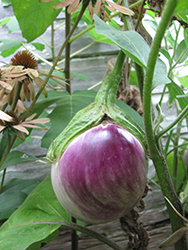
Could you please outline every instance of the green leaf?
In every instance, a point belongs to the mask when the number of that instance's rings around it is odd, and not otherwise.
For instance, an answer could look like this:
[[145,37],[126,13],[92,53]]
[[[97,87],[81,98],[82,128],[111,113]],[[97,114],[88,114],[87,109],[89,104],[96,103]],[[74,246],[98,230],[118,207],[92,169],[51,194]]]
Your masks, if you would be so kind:
[[184,36],[185,42],[188,48],[188,28],[187,28],[185,29],[184,30]]
[[2,165],[1,167],[1,171],[2,170],[8,167],[9,166],[14,165],[20,163],[31,161],[34,161],[38,159],[35,157],[20,151],[15,151],[17,150],[10,152],[5,159],[5,160]]
[[180,82],[183,87],[188,89],[188,75],[182,77],[178,77],[179,82]]
[[143,37],[136,32],[134,31],[120,31],[107,24],[103,21],[97,16],[95,15],[94,17],[96,29],[96,32],[103,35],[107,37],[114,43],[120,47],[123,51],[126,54],[133,60],[141,66],[146,68],[149,53],[150,49]]
[[186,0],[177,0],[176,8],[175,9],[174,14],[176,14],[180,12],[183,12],[188,10],[188,1]]
[[1,234],[0,243],[0,249],[3,250],[11,249],[12,250],[24,250],[28,247],[35,242],[41,241],[54,232],[59,228],[61,224],[52,224],[48,223],[49,221],[54,222],[54,221],[61,222],[68,220],[69,216],[66,210],[65,211],[56,198],[53,190],[51,184],[50,176],[46,176],[48,177],[38,185],[32,193],[28,196],[24,202],[11,216],[2,226],[0,229],[0,236]]
[[173,165],[174,157],[174,153],[171,153],[167,155],[166,159],[168,167],[169,172],[172,179],[172,180],[176,180],[176,191],[178,194],[181,190],[182,185],[183,187],[184,181],[187,175],[185,167],[182,159],[178,158],[177,159],[177,177],[173,176]]
[[12,0],[1,0],[1,4],[2,2],[3,7],[7,7],[12,4]]
[[132,108],[128,105],[123,102],[124,101],[117,100],[116,103],[119,107],[127,112],[140,127],[144,130],[145,130],[144,123],[144,121],[142,117]]
[[187,59],[188,55],[188,48],[186,44],[185,40],[182,40],[178,45],[176,51],[175,50],[175,55],[174,60],[179,63],[179,64],[183,62]]
[[13,31],[21,30],[20,29],[20,28],[17,20],[15,16],[13,16],[13,18],[12,16],[6,25],[8,27],[9,31],[9,33]]
[[41,2],[38,0],[24,0],[26,1],[18,0],[12,0],[12,2],[14,13],[19,23],[22,34],[25,39],[29,42],[33,41],[35,39],[44,33],[47,28],[55,19],[60,12],[62,10],[54,10],[54,8],[53,8],[56,4],[60,2],[60,0],[56,0],[51,2]]
[[[149,46],[141,35],[134,31],[120,31],[115,29],[103,21],[97,16],[95,14],[94,19],[95,19],[96,31],[98,33],[106,36],[107,37],[114,43],[121,48],[124,53],[128,55],[131,59],[141,66],[145,68],[146,68],[150,50]],[[166,66],[164,62],[158,58],[154,74],[153,87],[153,89],[157,86],[165,84],[170,82],[170,81],[167,76],[167,71]]]
[[98,34],[95,29],[91,29],[88,33],[87,31],[87,35],[93,39],[93,40],[97,42],[109,44],[114,45],[116,44],[110,40],[110,39],[105,36],[101,34]]
[[58,235],[59,234],[59,230],[57,230],[55,231],[46,238],[38,242],[32,244],[25,250],[37,250],[42,249],[40,248],[44,245],[42,244],[46,244],[50,242],[55,239]]
[[41,43],[35,42],[36,43],[31,43],[37,50],[42,51],[44,50],[45,46],[45,45]]
[[5,57],[9,56],[15,52],[16,50],[20,48],[22,44],[21,45],[21,41],[14,40],[8,39],[0,39],[0,42],[4,44],[0,46],[1,56]]
[[170,53],[168,52],[169,51],[163,48],[162,47],[160,51],[168,60],[169,62],[171,59]]
[[179,229],[172,234],[164,241],[158,246],[161,248],[165,248],[173,245],[179,241],[184,235],[188,230],[188,227],[186,226],[184,227],[183,227]]
[[145,21],[149,26],[150,24],[150,26],[155,32],[157,29],[158,25],[155,19],[151,20],[152,19],[144,19],[144,23]]
[[15,178],[16,179],[11,179],[5,180],[0,196],[0,220],[3,220],[9,218],[12,213],[21,205],[27,196],[40,182],[40,181],[35,179],[29,180],[28,179],[26,180]]
[[188,11],[185,11],[177,14],[177,19],[186,23],[188,23]]
[[71,74],[71,77],[78,78],[83,79],[81,80],[88,81],[89,80],[88,76],[85,75],[80,73],[71,72],[70,76]]
[[12,17],[7,17],[5,18],[0,20],[0,26],[6,25],[11,18]]
[[78,111],[93,102],[95,97],[96,93],[95,91],[90,91],[87,90],[83,91],[76,91],[71,95],[70,96],[67,92],[63,92],[63,94],[60,99],[56,102],[56,106],[53,111],[52,111],[48,117],[50,118],[52,126],[51,127],[47,132],[42,139],[41,146],[44,147],[48,148],[52,141],[54,139],[59,135],[68,124],[69,122]]
[[[182,110],[187,106],[188,100],[188,96],[185,95],[181,87],[179,87],[176,83],[172,81],[169,85],[168,83],[167,85],[169,92],[170,95],[172,99],[177,99],[179,103],[180,107]],[[187,113],[186,117],[187,125],[188,123],[188,115]]]

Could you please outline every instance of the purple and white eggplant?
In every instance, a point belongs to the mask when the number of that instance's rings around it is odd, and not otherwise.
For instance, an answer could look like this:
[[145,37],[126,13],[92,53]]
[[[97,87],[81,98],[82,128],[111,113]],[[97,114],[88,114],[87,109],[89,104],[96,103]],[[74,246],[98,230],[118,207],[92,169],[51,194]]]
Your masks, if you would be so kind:
[[146,182],[146,161],[144,149],[136,137],[123,128],[114,124],[101,124],[96,127],[90,129],[73,139],[64,152],[59,162],[52,165],[52,184],[56,195],[62,206],[74,217],[85,222],[94,224],[99,223],[104,223],[119,218],[131,210],[137,203],[141,197],[145,188]]
[[74,217],[87,223],[104,223],[119,218],[131,210],[137,203],[142,196],[145,188],[146,182],[147,167],[146,152],[147,145],[144,130],[127,112],[121,109],[115,104],[118,85],[121,78],[121,68],[123,64],[124,54],[120,55],[113,70],[106,78],[97,94],[94,102],[85,108],[76,113],[76,114],[67,126],[54,141],[49,149],[47,156],[52,162],[52,185],[59,201],[66,210]]

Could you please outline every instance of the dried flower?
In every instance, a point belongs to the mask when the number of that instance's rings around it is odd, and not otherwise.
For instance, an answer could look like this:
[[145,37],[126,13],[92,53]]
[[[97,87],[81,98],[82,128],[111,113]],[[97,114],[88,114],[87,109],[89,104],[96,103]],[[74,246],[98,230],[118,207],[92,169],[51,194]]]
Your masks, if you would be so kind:
[[29,131],[25,128],[32,128],[46,130],[46,128],[34,125],[35,124],[43,124],[49,122],[50,120],[49,118],[45,118],[33,119],[36,115],[37,114],[33,114],[24,121],[22,121],[18,115],[14,112],[9,111],[9,112],[6,113],[0,110],[0,132],[6,128],[12,128],[16,130],[17,130],[17,135],[20,139],[25,140],[23,133],[29,134]]
[[[90,15],[93,20],[93,14],[97,14],[99,13],[100,18],[107,20],[110,20],[110,18],[105,9],[106,8],[112,12],[116,10],[126,15],[132,15],[135,13],[129,9],[125,7],[120,5],[122,1],[123,0],[118,0],[118,2],[116,3],[111,0],[88,0],[88,7],[90,14]],[[65,0],[65,1],[58,3],[54,8],[54,9],[58,9],[63,8],[69,6],[67,10],[69,14],[75,11],[76,11],[84,0]],[[50,2],[55,0],[40,0],[40,2]]]
[[11,60],[12,63],[10,64],[15,65],[20,65],[25,67],[23,68],[37,69],[37,62],[35,58],[32,53],[24,50],[25,51],[20,51],[14,55],[14,56]]

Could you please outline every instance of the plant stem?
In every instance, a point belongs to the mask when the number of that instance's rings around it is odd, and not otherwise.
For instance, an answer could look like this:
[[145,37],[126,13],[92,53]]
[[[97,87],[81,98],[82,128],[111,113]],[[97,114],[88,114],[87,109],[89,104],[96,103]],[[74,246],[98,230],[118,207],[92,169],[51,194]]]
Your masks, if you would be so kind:
[[[154,72],[155,67],[159,51],[160,45],[164,35],[166,29],[176,6],[176,0],[167,0],[163,10],[162,17],[157,29],[156,34],[152,43],[151,49],[147,65],[143,91],[143,101],[144,119],[146,135],[147,140],[148,144],[149,152],[155,166],[158,177],[164,197],[165,196],[168,198],[176,209],[182,214],[182,207],[180,202],[177,196],[170,177],[167,166],[164,156],[163,151],[160,146],[160,143],[157,141],[153,131],[152,112],[151,102],[152,90],[152,84]],[[166,203],[168,210],[172,228],[173,233],[174,232],[184,226],[184,222],[174,211],[168,203]],[[178,250],[187,249],[186,238],[184,235],[180,241],[175,244],[175,249]]]
[[95,101],[99,103],[109,103],[114,104],[116,100],[116,95],[118,88],[119,84],[122,74],[122,69],[124,62],[125,58],[125,54],[120,50],[114,67],[112,71],[105,79],[101,87],[96,96]]
[[183,118],[186,114],[188,111],[188,106],[186,106],[179,114],[174,121],[165,128],[159,132],[158,133],[156,137],[157,137],[158,140],[160,137],[161,137],[174,127],[179,121],[183,119]]
[[69,41],[69,40],[76,28],[79,22],[80,21],[83,14],[84,13],[88,3],[84,4],[82,4],[82,7],[77,19],[72,28],[69,34],[66,38],[63,44],[60,49],[58,54],[55,59],[51,68],[49,71],[49,72],[45,79],[43,84],[36,95],[35,96],[30,106],[25,114],[23,121],[24,120],[29,116],[29,115],[31,111],[39,97],[46,85],[57,64],[59,59],[60,58],[63,51],[65,47]]
[[51,47],[52,59],[54,62],[55,56],[54,43],[54,22],[52,22],[51,27]]
[[4,182],[6,173],[6,168],[5,170],[4,168],[3,173],[0,186],[0,193],[1,193]]
[[79,33],[69,40],[69,43],[71,43],[77,39],[81,36],[86,33],[90,30],[94,28],[95,28],[95,24],[94,24],[92,25],[91,25]]
[[[72,246],[72,250],[78,250],[78,236],[76,230],[72,230],[71,233]],[[76,224],[76,219],[73,217],[71,217],[71,221]]]
[[[70,77],[70,45],[69,41],[66,45],[65,52],[65,66],[64,70],[66,82],[69,84],[66,84],[66,91],[70,94],[71,94]],[[71,26],[71,15],[68,13],[67,8],[69,7],[66,7],[65,14],[66,23],[65,32],[65,38],[69,35]]]
[[[71,54],[70,55],[70,60],[72,58],[81,52],[87,49],[95,43],[97,42],[95,41],[92,42],[79,50]],[[65,61],[65,58],[63,59],[60,61],[59,61],[57,65],[59,65]]]

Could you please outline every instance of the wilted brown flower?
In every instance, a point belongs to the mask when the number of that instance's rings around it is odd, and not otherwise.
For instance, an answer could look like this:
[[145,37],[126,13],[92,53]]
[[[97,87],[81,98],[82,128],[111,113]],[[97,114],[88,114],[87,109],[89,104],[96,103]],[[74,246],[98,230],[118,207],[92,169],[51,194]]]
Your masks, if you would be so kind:
[[16,130],[17,130],[17,135],[20,139],[25,140],[23,133],[29,134],[29,131],[25,128],[32,128],[46,130],[46,128],[34,125],[35,124],[43,124],[49,122],[50,120],[49,118],[45,118],[33,119],[36,115],[37,114],[34,114],[29,117],[24,121],[22,121],[18,115],[14,112],[12,112],[10,111],[6,113],[0,110],[0,132],[6,128],[12,128]]
[[11,64],[17,66],[15,65],[20,65],[25,67],[23,68],[37,69],[37,62],[35,58],[32,53],[24,50],[25,51],[20,51],[14,55],[12,59],[11,60]]
[[[20,93],[20,99],[23,100],[27,99],[27,101],[30,101],[30,99],[33,99],[35,95],[34,90],[34,85],[33,81],[35,82],[39,89],[42,86],[43,82],[44,81],[40,78],[39,77],[39,73],[37,70],[37,62],[31,52],[27,51],[21,51],[17,53],[16,53],[12,59],[11,60],[12,63],[10,64],[17,66],[19,65],[23,67],[23,70],[25,70],[25,78],[21,81],[22,87]],[[44,88],[43,93],[47,98],[47,92]],[[17,87],[16,85],[14,89]],[[17,83],[18,85],[18,80]]]
[[[93,19],[93,15],[99,13],[100,18],[107,20],[110,20],[110,18],[105,9],[105,8],[111,11],[112,12],[116,10],[126,15],[132,15],[135,13],[129,9],[125,7],[120,5],[122,1],[123,0],[118,0],[118,2],[116,3],[111,0],[92,0],[90,1],[88,0],[88,9],[90,13],[91,18]],[[84,2],[84,0],[64,0],[56,5],[54,8],[54,9],[58,9],[69,6],[67,10],[69,12],[67,13],[72,13],[78,9],[82,2]],[[50,2],[55,0],[40,0],[40,2]]]

